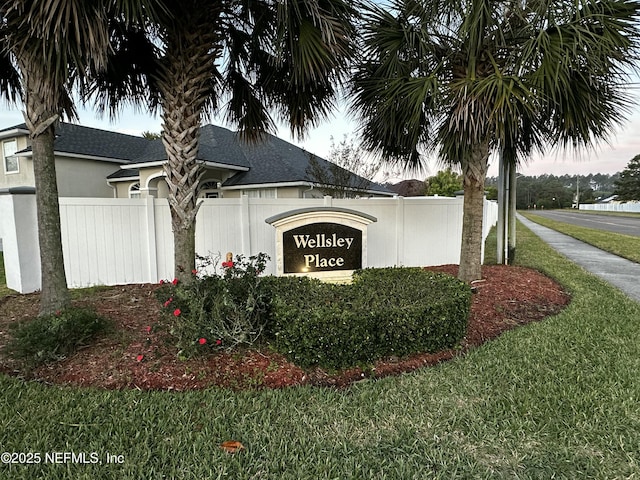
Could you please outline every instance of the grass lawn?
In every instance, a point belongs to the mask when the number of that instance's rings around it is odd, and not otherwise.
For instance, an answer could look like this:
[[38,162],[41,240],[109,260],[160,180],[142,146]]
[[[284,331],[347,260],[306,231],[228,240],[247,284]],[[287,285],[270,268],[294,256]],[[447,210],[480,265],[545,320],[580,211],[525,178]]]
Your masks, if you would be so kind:
[[[25,479],[129,479],[152,478],[192,479],[213,478],[252,479],[358,479],[581,478],[634,478],[640,476],[640,381],[640,305],[564,259],[519,224],[517,263],[540,269],[560,281],[574,296],[570,306],[558,316],[510,332],[463,357],[407,375],[360,383],[344,391],[306,387],[274,391],[252,391],[237,393],[217,389],[187,393],[124,391],[120,392],[50,387],[0,375],[0,444],[5,452],[40,453],[40,465],[0,465],[0,478]],[[52,452],[72,452],[103,463],[55,465],[45,461],[64,458],[45,456]],[[227,454],[218,447],[225,440],[239,440],[247,449],[237,454]],[[107,463],[107,455],[121,455],[121,463]]]
[[553,220],[523,211],[518,212],[530,220],[552,229],[570,236],[601,249],[638,263],[640,263],[640,237],[621,234],[577,226]]

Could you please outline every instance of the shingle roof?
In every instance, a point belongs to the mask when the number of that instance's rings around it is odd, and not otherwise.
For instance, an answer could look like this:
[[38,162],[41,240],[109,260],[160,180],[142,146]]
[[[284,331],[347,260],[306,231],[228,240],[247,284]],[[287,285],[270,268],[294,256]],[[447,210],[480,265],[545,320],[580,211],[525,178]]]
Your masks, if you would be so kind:
[[[238,135],[230,130],[220,127],[212,125],[206,125],[201,128],[200,133],[198,159],[201,160],[236,167],[248,168],[250,166],[248,161],[239,145]],[[142,153],[132,160],[136,163],[142,163],[167,160],[166,151],[161,139],[157,139],[151,141],[147,140],[148,144]]]
[[[54,145],[55,151],[64,153],[130,161],[140,157],[151,142],[145,138],[66,123],[60,123],[56,130],[56,137]],[[26,124],[20,124],[9,129],[27,129]]]
[[[263,141],[253,144],[243,142],[237,133],[222,127],[211,125],[204,125],[200,132],[198,160],[249,170],[238,173],[226,181],[222,186],[233,187],[248,185],[299,182],[311,182],[307,172],[307,168],[312,154],[273,135],[265,135]],[[57,152],[120,160],[124,161],[123,169],[110,175],[109,179],[122,178],[139,175],[137,169],[126,169],[126,163],[139,164],[167,160],[164,145],[160,139],[151,140],[141,137],[61,122],[57,129],[54,147]],[[377,184],[371,184],[368,189],[388,193],[389,189]],[[24,123],[0,131],[28,128]],[[316,157],[320,164],[329,164],[326,160]]]
[[240,137],[237,133],[222,127],[211,125],[205,125],[200,129],[199,150],[199,159],[206,161],[246,168],[250,168],[252,165],[245,152]]
[[[223,183],[225,187],[248,185],[299,182],[314,182],[315,180],[309,176],[307,170],[310,161],[313,156],[322,168],[326,168],[331,163],[326,160],[272,135],[267,134],[262,142],[255,144],[240,143],[240,146],[249,162],[250,171],[238,173]],[[384,193],[391,193],[386,187],[363,179],[355,174],[354,185],[368,185],[366,190],[372,190]]]
[[120,169],[115,172],[107,176],[108,180],[128,178],[134,178],[139,176],[139,169]]

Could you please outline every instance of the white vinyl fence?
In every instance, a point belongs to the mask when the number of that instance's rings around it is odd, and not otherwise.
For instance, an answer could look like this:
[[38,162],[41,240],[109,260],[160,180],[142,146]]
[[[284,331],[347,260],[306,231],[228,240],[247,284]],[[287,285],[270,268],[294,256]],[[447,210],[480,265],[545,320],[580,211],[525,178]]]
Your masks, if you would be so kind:
[[[377,221],[368,226],[367,267],[396,266],[420,266],[459,263],[462,223],[463,198],[411,197],[356,199],[254,199],[245,196],[239,199],[204,199],[197,218],[196,251],[199,255],[223,255],[229,251],[247,256],[265,252],[272,258],[266,273],[275,273],[275,229],[264,220],[283,212],[312,207],[337,207],[348,208],[376,217]],[[67,279],[70,287],[155,282],[173,277],[173,241],[169,209],[166,199],[130,199],[60,198],[63,245]],[[15,195],[0,193],[0,236],[3,240],[5,262],[8,287],[23,293],[37,290],[41,287],[34,194]],[[497,219],[496,202],[485,201],[484,238]]]
[[629,212],[640,213],[640,202],[628,202],[626,203],[614,203],[592,204],[580,204],[579,207],[580,210],[596,211],[619,212]]

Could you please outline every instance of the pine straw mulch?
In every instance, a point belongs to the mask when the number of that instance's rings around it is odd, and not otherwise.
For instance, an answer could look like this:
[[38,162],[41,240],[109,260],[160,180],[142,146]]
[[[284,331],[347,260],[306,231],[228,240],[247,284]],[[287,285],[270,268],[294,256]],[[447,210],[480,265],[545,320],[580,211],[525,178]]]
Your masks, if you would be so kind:
[[[459,348],[431,354],[418,354],[405,358],[388,358],[365,370],[358,368],[337,372],[327,372],[318,368],[305,371],[269,349],[244,349],[228,353],[220,352],[190,360],[179,360],[175,349],[167,340],[167,334],[159,322],[161,305],[154,295],[157,285],[132,285],[100,288],[73,303],[78,306],[90,306],[100,314],[114,320],[113,330],[68,358],[29,372],[21,371],[15,362],[0,353],[0,371],[12,375],[49,383],[114,389],[135,388],[146,390],[168,390],[183,391],[218,386],[237,390],[251,388],[280,388],[299,385],[344,387],[362,379],[400,374],[450,359],[499,336],[503,332],[559,313],[569,301],[569,297],[556,282],[534,270],[510,266],[483,266],[483,279],[475,284],[476,292],[473,296],[468,332]],[[38,310],[39,294],[11,295],[0,300],[0,346],[6,343],[9,324],[35,316]],[[457,275],[456,264],[429,268]]]

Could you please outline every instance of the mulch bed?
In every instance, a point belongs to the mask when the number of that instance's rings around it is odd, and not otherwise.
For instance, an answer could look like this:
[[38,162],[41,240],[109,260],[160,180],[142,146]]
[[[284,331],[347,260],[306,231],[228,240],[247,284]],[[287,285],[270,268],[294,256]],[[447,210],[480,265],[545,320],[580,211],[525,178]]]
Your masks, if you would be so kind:
[[[135,388],[146,390],[167,390],[184,391],[217,386],[237,390],[251,388],[280,388],[299,385],[344,387],[366,378],[401,374],[450,359],[486,342],[515,327],[544,319],[561,311],[569,301],[569,297],[556,282],[534,270],[510,266],[483,266],[483,280],[476,282],[467,334],[459,348],[432,354],[419,354],[404,358],[391,358],[380,361],[367,370],[356,368],[338,372],[327,372],[320,369],[304,370],[291,363],[284,357],[267,349],[248,349],[225,353],[216,353],[196,359],[180,360],[159,321],[161,304],[154,295],[157,285],[129,285],[101,289],[84,299],[73,303],[79,306],[90,306],[100,314],[114,320],[114,331],[62,361],[41,367],[27,374],[9,359],[0,354],[0,371],[49,383],[114,389]],[[0,300],[0,346],[6,343],[9,324],[35,316],[38,310],[39,294],[11,295]],[[457,265],[445,265],[429,269],[457,275]]]

